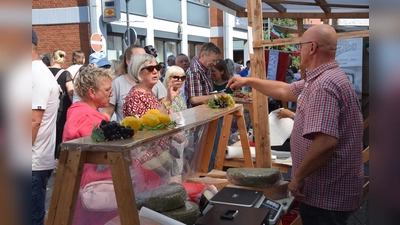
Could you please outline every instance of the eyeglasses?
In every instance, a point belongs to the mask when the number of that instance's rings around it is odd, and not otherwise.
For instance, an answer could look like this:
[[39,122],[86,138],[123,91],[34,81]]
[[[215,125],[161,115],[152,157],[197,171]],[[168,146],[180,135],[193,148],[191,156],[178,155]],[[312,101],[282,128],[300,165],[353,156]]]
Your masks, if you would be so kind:
[[187,76],[172,76],[172,78],[178,80],[178,81],[181,80],[181,81],[185,81],[186,77]]
[[156,65],[152,66],[148,66],[144,67],[139,71],[141,71],[145,69],[150,72],[153,72],[155,68],[157,71],[160,71],[162,66],[159,64]]
[[295,43],[295,47],[298,51],[299,50],[301,49],[303,44],[308,44],[315,43],[318,49],[318,46],[319,48],[318,44],[312,41],[308,41],[310,42],[302,42],[304,43],[300,42],[296,44]]

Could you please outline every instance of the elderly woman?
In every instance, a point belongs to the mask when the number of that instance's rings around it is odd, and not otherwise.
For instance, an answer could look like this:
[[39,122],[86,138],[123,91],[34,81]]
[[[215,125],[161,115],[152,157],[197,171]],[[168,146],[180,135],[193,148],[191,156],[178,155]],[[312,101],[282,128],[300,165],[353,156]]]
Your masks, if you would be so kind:
[[[177,66],[171,66],[167,71],[165,76],[164,85],[166,89],[169,89],[169,84],[171,80],[172,80],[176,81],[176,85],[173,88],[176,90],[181,89],[184,84],[186,78],[184,70],[181,67]],[[171,106],[174,112],[179,112],[183,110],[187,109],[187,107],[184,99],[180,92],[172,102]]]
[[64,128],[63,140],[65,141],[81,137],[90,135],[94,124],[99,124],[103,119],[108,121],[107,117],[99,112],[98,109],[108,106],[109,100],[112,95],[111,85],[112,81],[111,74],[109,70],[98,68],[92,68],[86,67],[75,80],[75,91],[80,99],[80,101],[75,103],[69,108],[67,116],[67,121]]
[[141,54],[133,56],[128,68],[128,73],[130,77],[136,84],[129,92],[125,99],[123,110],[124,118],[133,114],[140,117],[146,113],[149,109],[157,109],[165,113],[170,113],[173,111],[170,107],[175,97],[180,93],[180,89],[178,90],[173,88],[177,82],[172,80],[169,85],[166,98],[159,101],[156,95],[152,92],[152,88],[156,85],[159,80],[158,72],[160,71],[161,67],[153,56],[148,54]]
[[223,91],[226,93],[232,93],[232,91],[231,89],[227,89],[225,90],[227,84],[230,78],[232,77],[229,72],[227,65],[223,59],[218,59],[216,62],[216,63],[212,69],[211,70],[211,76],[213,81],[214,89],[214,90],[219,91]]
[[[106,69],[91,67],[87,67],[79,73],[79,75],[75,80],[75,89],[81,101],[72,104],[68,111],[63,138],[66,141],[90,135],[95,124],[100,124],[102,120],[108,121],[108,117],[99,112],[99,108],[103,108],[108,106],[112,92],[112,79],[110,70]],[[102,192],[102,190],[95,190],[97,197],[89,195],[80,195],[77,202],[73,225],[97,224],[101,225],[105,224],[119,214],[116,205],[115,194],[106,199],[109,202],[102,202],[98,196],[103,196],[107,194]],[[86,187],[88,187],[94,182],[101,187],[103,181],[107,182],[112,181],[110,169],[101,165],[89,164],[85,164],[80,185],[81,193],[85,193]],[[134,161],[132,161],[135,172],[134,185],[134,189],[139,193],[149,189],[154,188],[162,184],[161,179],[154,173],[143,168]],[[97,207],[104,205],[108,210],[97,210],[92,207],[93,205]],[[94,199],[97,198],[97,203]]]

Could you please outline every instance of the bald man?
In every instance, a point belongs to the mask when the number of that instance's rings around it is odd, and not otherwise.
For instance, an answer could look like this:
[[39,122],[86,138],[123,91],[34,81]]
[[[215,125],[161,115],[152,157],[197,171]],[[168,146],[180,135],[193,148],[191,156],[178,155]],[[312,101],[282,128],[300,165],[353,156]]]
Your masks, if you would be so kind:
[[292,173],[292,179],[289,185],[289,189],[292,195],[300,201],[299,209],[303,224],[346,224],[350,212],[358,208],[362,193],[364,170],[362,158],[363,120],[357,96],[345,74],[339,67],[335,57],[337,42],[337,36],[335,30],[330,25],[316,25],[307,30],[301,38],[301,42],[297,44],[301,59],[301,68],[305,69],[304,79],[300,81],[289,84],[282,82],[253,78],[233,77],[226,86],[236,90],[243,86],[249,86],[270,97],[286,101],[297,101],[298,105],[294,120],[294,125],[291,137],[291,154],[293,162]]

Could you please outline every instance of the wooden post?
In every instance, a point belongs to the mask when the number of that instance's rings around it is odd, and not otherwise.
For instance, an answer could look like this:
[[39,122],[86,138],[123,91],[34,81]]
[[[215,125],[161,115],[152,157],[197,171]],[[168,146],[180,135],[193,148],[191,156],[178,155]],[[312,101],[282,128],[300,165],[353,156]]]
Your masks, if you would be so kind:
[[121,221],[121,225],[140,224],[139,219],[132,182],[129,166],[132,165],[130,152],[108,152],[108,154],[110,165],[110,169],[112,176],[118,208],[119,216]]
[[[271,168],[271,153],[269,133],[268,108],[268,104],[266,104],[268,97],[253,89],[253,96],[252,96],[254,116],[252,122],[255,135],[256,155],[256,167]],[[248,23],[252,30],[252,35],[254,40],[247,40],[253,42],[259,40],[263,40],[263,23],[262,4],[261,0],[247,0]],[[254,48],[254,54],[250,54],[251,76],[255,78],[266,79],[265,55],[264,51],[264,47]]]
[[297,21],[298,33],[298,37],[301,37],[302,36],[304,32],[303,19],[304,18],[298,18]]

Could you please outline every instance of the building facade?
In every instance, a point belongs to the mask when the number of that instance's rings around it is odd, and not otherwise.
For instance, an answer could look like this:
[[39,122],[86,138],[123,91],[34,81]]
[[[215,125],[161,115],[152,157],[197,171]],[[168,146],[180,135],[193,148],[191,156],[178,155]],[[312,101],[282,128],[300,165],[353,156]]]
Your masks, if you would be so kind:
[[[90,38],[93,33],[100,33],[103,37],[103,50],[109,60],[119,58],[127,46],[127,39],[123,40],[128,27],[127,21],[129,20],[129,27],[134,29],[137,38],[135,43],[142,46],[153,45],[158,53],[157,61],[161,62],[166,60],[167,55],[185,53],[191,58],[199,53],[201,45],[205,42],[212,41],[222,50],[221,58],[230,58],[236,61],[245,61],[249,58],[247,40],[247,18],[238,18],[200,0],[167,0],[128,0],[100,0],[54,0],[52,1],[32,1],[32,24],[37,33],[40,40],[39,53],[51,53],[58,49],[66,52],[67,66],[71,65],[71,56],[74,51],[81,50],[85,52],[87,61],[92,50],[90,46]],[[117,5],[120,10],[119,20],[104,23],[104,1]]]

